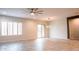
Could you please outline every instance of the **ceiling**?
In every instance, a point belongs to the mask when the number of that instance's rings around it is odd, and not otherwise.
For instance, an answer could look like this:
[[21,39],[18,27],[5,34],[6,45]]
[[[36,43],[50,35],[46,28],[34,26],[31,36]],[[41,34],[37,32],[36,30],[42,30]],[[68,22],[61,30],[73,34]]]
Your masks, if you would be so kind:
[[51,19],[55,19],[61,17],[67,17],[75,15],[79,15],[79,9],[77,8],[39,8],[39,9],[44,11],[43,14],[35,15],[34,16],[29,14],[28,11],[28,9],[26,8],[0,8],[0,15],[4,15],[11,16],[24,18],[37,19],[44,20]]

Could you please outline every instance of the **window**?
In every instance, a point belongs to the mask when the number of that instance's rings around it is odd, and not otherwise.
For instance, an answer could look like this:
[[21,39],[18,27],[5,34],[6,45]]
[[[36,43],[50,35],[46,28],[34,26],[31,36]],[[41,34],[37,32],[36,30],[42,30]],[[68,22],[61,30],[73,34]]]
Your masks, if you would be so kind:
[[20,22],[21,23],[17,22],[1,22],[1,35],[4,36],[17,35],[22,35],[22,23]]

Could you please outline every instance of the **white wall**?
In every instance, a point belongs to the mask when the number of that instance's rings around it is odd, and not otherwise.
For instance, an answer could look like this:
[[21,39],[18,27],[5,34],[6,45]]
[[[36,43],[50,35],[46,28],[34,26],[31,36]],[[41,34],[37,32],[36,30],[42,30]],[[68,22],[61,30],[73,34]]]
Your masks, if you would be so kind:
[[61,19],[56,19],[51,22],[50,21],[49,27],[50,25],[49,32],[49,37],[52,38],[63,39],[67,39],[67,19],[65,18],[59,18]]

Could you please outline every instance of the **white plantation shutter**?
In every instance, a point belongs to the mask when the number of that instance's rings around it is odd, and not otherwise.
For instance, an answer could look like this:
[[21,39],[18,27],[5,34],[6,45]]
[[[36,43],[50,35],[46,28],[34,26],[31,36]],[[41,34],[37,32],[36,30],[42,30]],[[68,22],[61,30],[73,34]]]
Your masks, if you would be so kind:
[[2,21],[1,24],[1,36],[5,36],[16,35],[22,35],[22,23],[20,22],[6,22]]
[[18,26],[17,22],[14,22],[13,25],[13,35],[17,35],[17,24]]
[[7,34],[7,22],[1,22],[1,34],[2,36],[6,36]]
[[22,23],[18,23],[18,35],[22,35]]
[[8,22],[8,35],[12,35],[12,29],[13,31],[12,25],[13,23],[12,22]]

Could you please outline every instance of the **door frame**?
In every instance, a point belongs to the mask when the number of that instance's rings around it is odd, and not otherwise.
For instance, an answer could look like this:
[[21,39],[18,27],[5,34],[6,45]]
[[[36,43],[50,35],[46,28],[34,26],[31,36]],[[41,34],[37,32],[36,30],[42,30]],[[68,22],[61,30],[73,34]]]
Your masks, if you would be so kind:
[[70,39],[70,31],[69,24],[69,20],[73,20],[74,19],[79,18],[79,15],[77,15],[75,16],[67,17],[67,38]]

